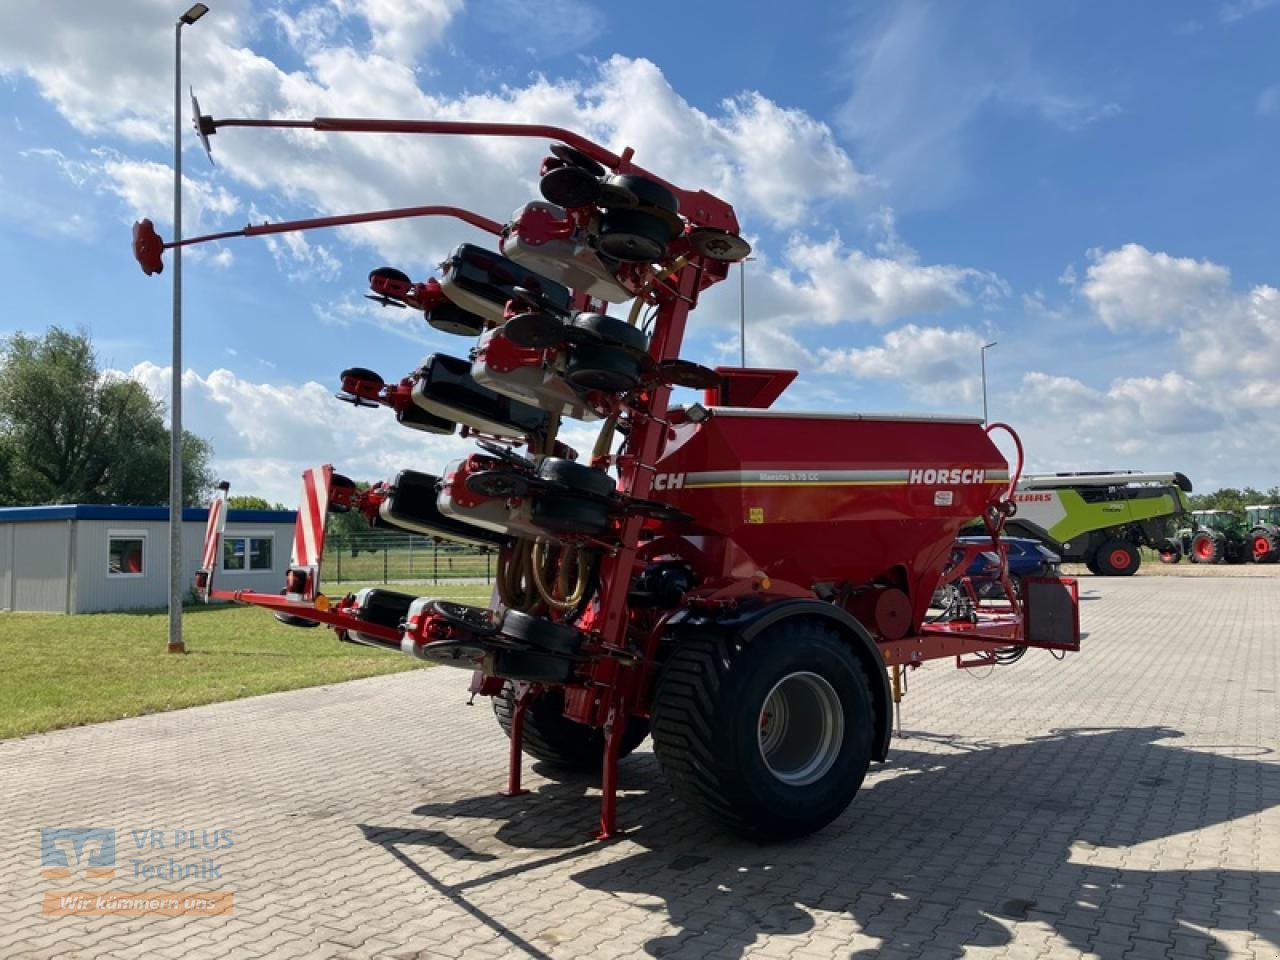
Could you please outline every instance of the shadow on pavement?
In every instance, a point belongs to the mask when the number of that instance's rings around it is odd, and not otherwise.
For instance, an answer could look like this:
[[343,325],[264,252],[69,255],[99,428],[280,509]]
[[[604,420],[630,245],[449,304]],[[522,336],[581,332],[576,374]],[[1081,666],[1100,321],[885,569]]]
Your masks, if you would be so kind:
[[[1068,729],[1011,746],[915,734],[897,742],[892,762],[880,768],[841,818],[819,834],[798,842],[766,845],[719,835],[673,799],[652,754],[638,754],[623,763],[620,822],[632,826],[624,839],[643,848],[617,861],[571,873],[566,879],[592,890],[661,900],[675,933],[650,939],[642,947],[651,956],[707,953],[735,957],[764,934],[799,935],[814,929],[813,911],[847,914],[879,947],[844,952],[835,944],[833,956],[889,957],[1010,944],[1015,923],[1046,925],[1074,948],[1111,960],[1176,953],[1209,957],[1227,948],[1211,931],[1251,931],[1271,949],[1280,950],[1280,872],[1186,867],[1195,859],[1220,859],[1227,834],[1191,835],[1280,805],[1280,765],[1268,749],[1243,746],[1179,746],[1180,732],[1163,727]],[[583,841],[599,807],[593,779],[555,781],[518,800],[486,796],[414,809],[432,828],[397,832],[365,827],[369,840],[381,843],[432,887],[443,888],[402,852],[406,845],[427,844],[454,859],[485,859],[449,836],[449,818],[480,817],[500,821],[496,838],[515,848],[546,851],[548,855],[443,890],[466,907],[462,891],[552,863],[570,863],[600,849]],[[1260,825],[1242,842],[1237,828],[1230,845],[1255,851]],[[1127,868],[1125,860],[1161,864],[1158,869]],[[511,934],[513,944],[538,956],[538,949]]]

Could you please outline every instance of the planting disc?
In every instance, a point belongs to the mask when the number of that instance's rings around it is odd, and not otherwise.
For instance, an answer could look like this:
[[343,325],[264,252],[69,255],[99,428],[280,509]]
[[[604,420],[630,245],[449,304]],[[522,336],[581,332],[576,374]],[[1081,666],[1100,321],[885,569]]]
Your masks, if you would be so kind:
[[489,648],[483,643],[468,639],[461,639],[433,642],[418,647],[418,655],[423,659],[445,666],[454,666],[466,669],[475,669],[477,661],[489,654]]
[[516,453],[511,448],[495,442],[486,440],[477,441],[477,446],[491,456],[511,465],[530,471],[534,470],[534,462]]
[[701,227],[690,232],[688,239],[694,250],[704,256],[717,261],[736,262],[745,259],[751,252],[751,245],[739,236],[713,228]]
[[486,608],[472,606],[451,601],[437,599],[431,602],[431,610],[454,625],[481,636],[487,636],[496,633],[499,625],[493,612]]
[[538,349],[543,349],[557,345],[564,340],[565,324],[558,318],[549,314],[535,311],[513,317],[504,324],[500,331],[501,335],[519,347]]
[[585,170],[597,178],[605,175],[606,171],[604,167],[596,161],[575,148],[565,144],[553,144],[550,148],[550,152],[567,165]]
[[505,499],[525,496],[529,490],[529,484],[527,478],[511,470],[489,470],[475,473],[468,476],[465,481],[466,489],[479,496]]
[[201,115],[199,102],[192,88],[189,87],[190,98],[191,102],[193,126],[197,133],[198,138],[211,164],[213,164],[209,136],[217,132],[211,115]]
[[552,204],[568,209],[578,208],[594,203],[601,193],[601,184],[597,177],[581,167],[573,166],[564,166],[550,171],[541,178],[540,189],[543,197]]

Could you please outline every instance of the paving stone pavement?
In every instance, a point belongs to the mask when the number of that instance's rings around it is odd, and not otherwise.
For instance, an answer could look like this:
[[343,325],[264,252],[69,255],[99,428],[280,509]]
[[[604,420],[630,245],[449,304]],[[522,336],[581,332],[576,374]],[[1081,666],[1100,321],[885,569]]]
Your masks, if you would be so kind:
[[[741,957],[1098,957],[1104,960],[1229,956],[1274,960],[1280,949],[1280,580],[1084,579],[1082,605],[1086,650],[1059,663],[1044,651],[988,675],[936,662],[912,674],[901,738],[843,817],[816,836],[786,845],[757,845],[718,835],[674,801],[647,746],[622,765],[621,840],[590,842],[599,793],[590,779],[550,779],[530,771],[527,797],[501,799],[505,743],[486,703],[466,707],[466,673],[441,668],[138,718],[0,743],[0,957]],[[48,916],[41,913],[48,891],[234,891],[234,913],[222,916]],[[108,827],[117,830],[116,877],[51,879],[41,875],[41,827]],[[174,881],[134,879],[135,862],[164,863],[216,860],[220,877]],[[174,831],[186,831],[197,848],[173,849]],[[157,830],[166,847],[138,849]],[[325,642],[309,632],[298,643]]]

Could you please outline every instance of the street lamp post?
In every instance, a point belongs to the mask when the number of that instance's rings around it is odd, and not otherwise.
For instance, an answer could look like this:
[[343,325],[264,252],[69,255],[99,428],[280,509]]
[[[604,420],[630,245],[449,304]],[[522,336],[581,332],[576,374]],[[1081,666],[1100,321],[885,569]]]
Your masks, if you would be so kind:
[[[168,652],[173,653],[186,652],[182,632],[183,576],[182,527],[183,510],[181,385],[182,367],[181,332],[181,295],[182,247],[175,245],[173,251],[171,390],[170,414],[171,420],[169,507],[169,547],[170,573],[168,595]],[[197,21],[209,11],[204,3],[196,3],[179,17],[175,25],[174,146],[174,204],[173,227],[175,244],[182,241],[181,203],[182,199],[181,88],[181,50],[182,28]]]
[[994,341],[982,346],[980,351],[981,363],[982,394],[983,404],[983,422],[985,426],[988,422],[987,385],[985,357],[985,352],[998,344]]
[[745,264],[758,258],[747,256],[740,263],[740,365],[745,368],[746,364],[745,347]]

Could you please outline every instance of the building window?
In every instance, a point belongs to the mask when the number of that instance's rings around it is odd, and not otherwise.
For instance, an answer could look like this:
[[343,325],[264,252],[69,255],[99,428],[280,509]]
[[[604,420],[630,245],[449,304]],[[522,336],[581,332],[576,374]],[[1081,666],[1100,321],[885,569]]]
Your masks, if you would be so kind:
[[270,571],[273,567],[273,537],[228,536],[223,539],[223,570],[229,572]]
[[108,537],[108,557],[107,576],[112,577],[140,577],[145,575],[145,554],[146,536],[144,532],[128,531],[110,531]]

